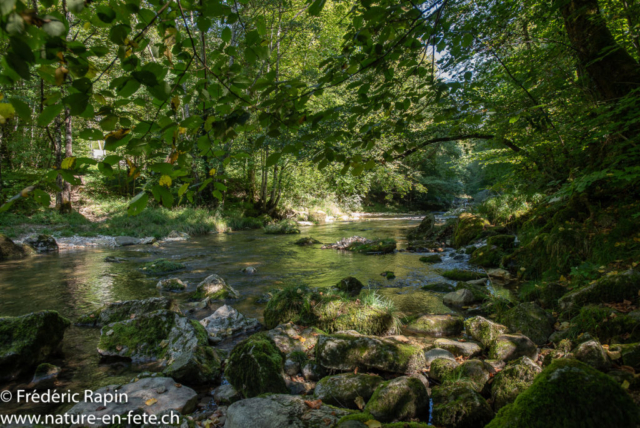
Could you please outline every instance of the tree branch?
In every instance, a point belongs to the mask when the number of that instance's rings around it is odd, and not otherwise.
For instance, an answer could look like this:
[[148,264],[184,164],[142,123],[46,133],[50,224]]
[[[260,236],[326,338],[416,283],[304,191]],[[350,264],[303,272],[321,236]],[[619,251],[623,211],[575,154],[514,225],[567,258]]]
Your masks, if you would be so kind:
[[[394,157],[395,160],[404,158],[420,150],[429,145],[442,142],[466,140],[471,139],[478,139],[491,140],[499,138],[491,134],[468,134],[464,135],[459,135],[455,136],[434,138],[423,142],[416,146]],[[522,149],[509,140],[502,138],[501,137],[500,142],[515,152],[521,152]]]

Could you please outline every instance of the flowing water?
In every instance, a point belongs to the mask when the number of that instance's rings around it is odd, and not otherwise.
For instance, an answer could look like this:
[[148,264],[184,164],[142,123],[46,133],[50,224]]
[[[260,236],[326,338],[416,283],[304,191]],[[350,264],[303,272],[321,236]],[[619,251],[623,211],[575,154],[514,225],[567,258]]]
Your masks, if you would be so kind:
[[[397,307],[405,314],[440,313],[452,312],[442,302],[442,294],[427,292],[419,288],[425,284],[445,280],[439,274],[443,269],[468,268],[466,260],[452,260],[456,254],[450,248],[444,252],[443,263],[432,265],[419,262],[420,253],[399,252],[385,255],[363,255],[329,249],[322,250],[319,245],[304,248],[293,244],[299,237],[311,236],[324,243],[335,242],[341,238],[356,235],[368,238],[394,238],[400,249],[406,247],[406,229],[419,225],[420,217],[401,216],[389,217],[379,216],[356,222],[343,222],[312,226],[301,226],[301,235],[268,235],[260,230],[215,234],[174,242],[164,242],[160,247],[144,246],[63,251],[24,260],[0,263],[0,316],[16,316],[42,310],[55,310],[72,320],[109,302],[158,296],[160,292],[155,288],[159,277],[149,277],[140,272],[142,264],[160,258],[183,262],[188,269],[171,275],[188,283],[187,293],[170,295],[184,301],[201,280],[213,273],[220,275],[241,294],[241,299],[229,303],[246,316],[261,318],[264,307],[263,295],[270,290],[292,284],[304,284],[314,287],[330,287],[346,276],[354,276],[394,301]],[[80,391],[131,379],[133,373],[127,363],[102,363],[96,351],[100,330],[73,326],[65,334],[62,360],[51,362],[64,368],[57,391]],[[107,255],[126,259],[119,263],[104,262]],[[388,280],[380,274],[385,271],[393,271],[397,278]],[[19,389],[20,384],[0,385],[0,389]],[[255,267],[257,271],[253,274],[240,272],[247,267]],[[12,409],[12,411],[33,413],[37,409]]]

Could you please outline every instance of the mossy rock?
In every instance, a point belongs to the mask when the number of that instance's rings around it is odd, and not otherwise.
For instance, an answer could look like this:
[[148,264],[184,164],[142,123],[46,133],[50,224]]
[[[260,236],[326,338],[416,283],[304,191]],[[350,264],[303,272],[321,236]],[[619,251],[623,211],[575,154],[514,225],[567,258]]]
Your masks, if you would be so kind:
[[115,322],[131,319],[132,316],[138,316],[143,314],[160,310],[168,310],[176,312],[180,311],[178,303],[175,300],[164,297],[157,297],[140,300],[133,300],[111,303],[92,313],[82,316],[77,320],[76,324],[86,326],[101,326]]
[[[358,412],[342,417],[338,422],[335,428],[365,428],[369,426],[365,423],[373,421],[380,423],[380,421],[376,421],[375,417],[369,413],[363,412],[362,413]],[[432,425],[421,422],[394,422],[390,423],[382,423],[379,425],[373,425],[382,428],[434,428]]]
[[24,240],[24,246],[30,247],[38,253],[57,252],[59,249],[58,245],[56,241],[52,236],[43,234],[39,234],[30,236]]
[[528,282],[520,287],[519,296],[520,300],[527,302],[536,301],[546,308],[556,308],[558,305],[558,300],[568,292],[567,288],[558,282],[552,282],[540,284],[533,282]]
[[392,271],[385,271],[381,273],[381,276],[383,276],[388,280],[392,280],[396,278],[395,273]]
[[295,245],[302,246],[309,246],[314,245],[322,243],[321,242],[311,237],[303,237],[305,238],[301,238],[294,242]]
[[493,416],[493,413],[489,405],[483,397],[467,382],[460,382],[448,383],[432,389],[432,395],[433,405],[432,418],[433,422],[436,426],[450,428],[475,428],[482,427],[490,421]]
[[503,407],[513,402],[519,394],[526,390],[533,382],[534,378],[543,370],[536,363],[527,357],[522,357],[512,361],[501,371],[494,376],[491,385],[491,396],[495,410],[497,411]]
[[467,379],[471,387],[478,392],[482,391],[485,385],[496,372],[494,368],[489,364],[477,359],[472,359],[464,362],[448,373],[444,377],[444,382],[454,382],[461,379]]
[[470,271],[466,270],[454,269],[453,270],[443,271],[442,276],[448,279],[456,281],[470,281],[480,279],[487,278],[486,274],[482,272]]
[[434,255],[436,254],[432,255],[419,257],[419,261],[426,263],[433,264],[442,262],[442,257],[439,255]]
[[359,300],[326,293],[321,294],[304,286],[286,288],[272,297],[264,311],[265,326],[270,330],[280,324],[291,322],[300,325],[313,326],[330,333],[339,331],[354,330],[363,334],[382,335],[397,331],[398,321],[394,314],[385,309],[363,303]]
[[435,227],[436,223],[436,219],[433,214],[429,213],[424,217],[419,226],[410,230],[408,234],[408,238],[418,238],[428,236],[432,233]]
[[455,286],[449,283],[443,282],[437,282],[439,283],[434,283],[425,285],[421,287],[423,290],[437,292],[444,292],[446,293],[451,292],[455,290]]
[[478,302],[482,302],[489,299],[491,295],[487,288],[484,286],[470,283],[466,282],[457,282],[454,290],[469,290],[473,294],[474,300]]
[[356,402],[357,397],[361,397],[365,403],[369,400],[374,393],[376,389],[384,380],[380,376],[374,375],[364,374],[345,373],[332,376],[326,376],[317,383],[314,393],[314,398],[322,400],[323,403],[343,408],[358,409]]
[[615,343],[616,341],[620,343],[640,341],[640,319],[629,315],[621,313],[611,308],[599,306],[589,305],[581,308],[577,316],[570,320],[570,327],[566,332],[566,337],[575,337],[588,332],[592,337],[596,337],[603,343]]
[[295,221],[286,219],[288,220],[283,220],[277,223],[267,225],[264,229],[266,234],[284,235],[289,234],[301,234],[300,230],[297,228],[297,224]]
[[628,344],[622,344],[612,345],[610,348],[610,352],[614,354],[617,358],[616,359],[621,361],[624,365],[632,367],[637,370],[640,369],[640,343],[632,343]]
[[587,426],[608,428],[635,427],[640,421],[638,408],[629,395],[610,377],[574,359],[560,359],[555,361],[536,377],[532,385],[518,396],[515,402],[501,409],[495,419],[488,424],[486,428],[546,428],[550,427],[581,428]]
[[145,263],[141,269],[145,274],[152,275],[160,275],[174,272],[186,269],[186,266],[182,263],[170,261],[163,258],[147,263]]
[[341,291],[346,293],[352,296],[357,296],[360,292],[364,286],[361,281],[354,277],[349,276],[342,279],[336,284],[336,288]]
[[215,300],[236,299],[240,297],[240,293],[231,286],[226,283],[223,278],[215,274],[212,274],[207,277],[197,286],[196,291],[192,297],[195,299],[202,299],[207,298],[210,300]]
[[505,326],[491,321],[481,316],[476,316],[465,320],[464,324],[465,326],[466,334],[470,336],[475,340],[481,343],[486,348],[490,347],[499,336],[507,332],[508,328]]
[[412,332],[434,337],[453,336],[459,335],[464,329],[464,318],[458,315],[452,314],[437,315],[433,314],[427,314],[418,318],[406,326],[406,329]]
[[488,238],[486,243],[490,246],[496,246],[504,250],[508,250],[514,248],[515,244],[515,236],[511,235],[496,235]]
[[28,254],[23,247],[14,243],[11,239],[4,235],[0,233],[0,261],[5,260],[20,259],[26,257]]
[[488,357],[491,359],[506,361],[514,360],[522,356],[526,356],[534,360],[537,360],[538,352],[536,344],[526,336],[519,334],[504,334],[497,337],[490,346]]
[[454,233],[453,244],[456,248],[467,245],[480,236],[483,230],[489,226],[490,226],[489,222],[478,216],[468,213],[464,213],[460,215]]
[[606,276],[587,286],[578,290],[573,291],[563,296],[559,301],[559,307],[563,310],[567,311],[574,310],[586,304],[608,303],[619,302],[626,300],[633,300],[637,299],[640,289],[640,273],[633,271],[628,271],[620,274],[610,276]]
[[431,362],[429,372],[429,377],[436,381],[442,382],[460,365],[455,360],[447,358],[436,358]]
[[179,292],[184,291],[188,286],[178,278],[167,278],[169,279],[160,280],[156,286],[159,290],[164,291],[175,292]]
[[42,311],[18,317],[0,317],[0,380],[4,381],[12,379],[24,373],[53,355],[59,352],[66,329],[70,326],[71,322],[54,311]]
[[382,254],[393,253],[396,249],[397,244],[395,240],[391,239],[382,239],[378,240],[374,240],[370,243],[365,243],[355,242],[350,245],[345,249],[356,253],[367,254]]
[[504,254],[501,248],[494,245],[486,245],[476,249],[472,254],[469,262],[476,265],[487,268],[499,267]]
[[418,378],[403,376],[381,384],[367,403],[364,411],[374,416],[376,420],[383,422],[399,421],[424,418],[429,413],[429,398],[427,390],[425,386]]
[[500,317],[500,321],[515,333],[519,332],[530,338],[536,345],[542,345],[546,343],[549,337],[555,330],[554,326],[555,322],[554,317],[535,303],[527,302],[529,303],[522,303],[509,310]]
[[262,332],[253,335],[236,345],[230,354],[225,372],[225,376],[234,388],[246,398],[253,397],[267,393],[288,393],[289,391],[285,382],[283,372],[285,357],[270,337],[266,333]]
[[478,247],[471,245],[473,246],[468,246],[464,249],[464,253],[468,255],[471,255],[477,248]]

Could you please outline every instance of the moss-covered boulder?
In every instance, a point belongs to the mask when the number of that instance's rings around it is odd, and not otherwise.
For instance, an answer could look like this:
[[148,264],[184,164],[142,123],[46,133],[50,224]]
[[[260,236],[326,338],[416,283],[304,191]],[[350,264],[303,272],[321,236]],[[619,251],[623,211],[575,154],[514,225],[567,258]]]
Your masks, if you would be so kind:
[[196,288],[196,292],[193,297],[197,299],[207,298],[210,300],[238,299],[240,296],[239,292],[225,282],[223,278],[215,274],[212,274],[204,279]]
[[185,290],[188,286],[184,282],[177,278],[170,278],[164,279],[159,281],[155,287],[162,291],[175,292],[180,292]]
[[620,360],[624,365],[632,367],[637,370],[640,369],[640,343],[632,343],[630,344],[619,344],[610,346],[610,355],[613,354],[611,358],[616,360]]
[[429,377],[434,380],[438,382],[442,382],[460,365],[457,361],[447,358],[435,358],[431,363],[429,367]]
[[506,312],[499,320],[509,328],[512,333],[521,333],[525,335],[538,345],[541,345],[547,342],[549,337],[555,330],[554,325],[555,321],[552,315],[536,304],[531,302],[519,304]]
[[314,393],[314,398],[322,400],[323,403],[343,408],[358,409],[359,407],[355,400],[361,397],[363,401],[359,404],[365,403],[369,400],[378,386],[384,381],[381,377],[376,375],[345,373],[332,376],[323,377],[317,384]]
[[475,340],[483,345],[483,347],[487,348],[501,335],[507,332],[508,328],[505,326],[491,321],[481,316],[478,316],[466,319],[464,323],[466,334],[470,336]]
[[630,397],[613,379],[583,363],[573,359],[561,359],[555,361],[534,379],[533,384],[516,398],[515,402],[501,409],[495,419],[488,424],[486,428],[545,428],[554,427],[579,428],[588,426],[609,428],[634,427],[639,423],[638,408]]
[[361,296],[357,299],[329,293],[321,293],[303,286],[286,288],[273,296],[265,309],[264,314],[265,325],[268,330],[282,323],[292,322],[299,325],[314,326],[328,333],[350,330],[354,330],[363,334],[384,335],[396,332],[399,322],[389,301],[378,296],[369,296],[377,298],[368,298],[368,296]]
[[470,281],[474,280],[483,279],[487,277],[486,273],[481,272],[464,270],[456,269],[452,269],[454,270],[449,270],[442,273],[442,276],[448,279],[456,281]]
[[476,391],[481,392],[486,384],[493,375],[495,375],[496,371],[493,366],[481,360],[473,359],[466,361],[447,374],[444,378],[445,381],[451,381],[453,382],[462,379],[468,380],[470,384]]
[[[629,314],[625,314],[608,307],[589,305],[581,308],[579,313],[571,320],[569,329],[561,332],[557,332],[553,334],[559,339],[567,337],[576,337],[584,333],[589,333],[591,336],[599,339],[601,343],[614,343],[635,342],[640,340],[640,319]],[[556,333],[565,333],[558,335]]]
[[36,235],[32,235],[27,238],[23,241],[25,245],[30,247],[36,251],[37,253],[56,252],[59,250],[58,245],[56,241],[52,236],[43,234]]
[[453,292],[448,293],[443,296],[443,303],[447,305],[454,306],[467,306],[472,304],[478,301],[472,292],[466,289],[460,289]]
[[612,363],[606,351],[598,341],[594,340],[589,340],[578,345],[572,352],[573,356],[578,360],[595,368],[602,371],[609,369]]
[[[484,284],[480,284],[474,283],[474,280],[469,282],[457,282],[455,288],[457,290],[468,290],[472,294],[474,298],[474,302],[483,302],[489,299],[491,295],[489,291]],[[483,279],[478,281],[484,281]]]
[[32,368],[58,352],[61,348],[63,336],[71,322],[54,311],[42,311],[18,317],[0,317],[0,381],[7,381],[25,373],[30,373]]
[[466,382],[455,382],[441,385],[432,389],[432,398],[433,402],[432,419],[435,426],[449,428],[475,428],[482,427],[490,421],[493,416],[493,413],[489,405],[483,397]]
[[455,286],[449,283],[443,282],[439,282],[437,283],[427,284],[421,287],[423,290],[437,292],[442,292],[446,293],[451,292],[455,290]]
[[492,343],[489,350],[489,358],[505,361],[511,361],[523,356],[526,356],[537,361],[538,353],[537,345],[526,336],[519,334],[504,334],[497,337]]
[[354,242],[345,249],[356,253],[367,254],[385,254],[392,253],[396,250],[397,244],[395,240],[391,239],[378,239],[366,243]]
[[364,286],[361,281],[354,277],[349,276],[342,279],[335,285],[337,289],[350,295],[351,296],[357,296],[360,292]]
[[460,216],[454,232],[453,243],[456,248],[467,245],[475,239],[479,238],[484,229],[490,226],[489,222],[478,216],[468,213],[462,213]]
[[214,382],[220,376],[220,359],[213,348],[208,345],[207,331],[196,321],[192,320],[166,309],[143,314],[127,320],[112,323],[102,327],[98,351],[104,357],[118,357],[131,359],[135,363],[155,362],[162,367],[165,375],[182,382],[196,384]]
[[141,269],[143,273],[150,275],[160,275],[175,272],[186,269],[185,265],[179,262],[172,261],[162,258],[144,264]]
[[427,314],[420,317],[409,324],[405,327],[410,331],[416,333],[434,337],[453,336],[459,335],[464,330],[464,319],[462,316],[455,314],[447,314],[441,315]]
[[314,245],[322,243],[321,242],[311,237],[303,237],[305,238],[301,238],[294,242],[295,245],[302,246],[309,246]]
[[473,252],[469,261],[472,264],[487,268],[491,268],[500,266],[500,262],[504,256],[504,252],[500,247],[493,245],[486,245],[481,247],[480,247]]
[[435,227],[436,223],[436,219],[433,214],[429,213],[424,217],[419,226],[410,230],[408,234],[408,238],[422,238],[430,235]]
[[308,327],[304,328],[287,322],[265,332],[274,342],[279,349],[285,354],[289,354],[293,352],[297,352],[310,353],[315,347],[320,336],[326,333],[314,327]]
[[461,341],[442,338],[434,340],[434,345],[439,348],[444,349],[450,352],[456,356],[462,356],[468,358],[479,355],[482,351],[481,346],[477,343],[473,341]]
[[94,312],[80,317],[75,323],[79,325],[92,326],[103,326],[115,322],[127,320],[143,314],[160,310],[168,310],[180,313],[179,306],[176,301],[165,297],[156,297],[147,299],[116,302],[108,304]]
[[487,238],[487,244],[491,246],[496,246],[504,250],[508,250],[514,248],[515,242],[516,237],[512,235],[497,235]]
[[429,398],[427,390],[425,386],[418,378],[403,376],[381,384],[366,405],[364,411],[369,413],[377,420],[383,422],[401,421],[413,419],[423,419],[428,415],[429,409]]
[[230,354],[225,372],[225,376],[238,392],[245,397],[253,397],[267,393],[288,393],[288,389],[284,379],[284,365],[285,357],[268,335],[262,332],[253,335],[236,345]]
[[494,376],[491,385],[491,396],[494,408],[497,411],[508,404],[512,403],[518,395],[527,389],[532,384],[534,379],[542,370],[536,363],[527,357],[522,357],[509,363],[505,368]]
[[434,255],[425,256],[419,257],[419,261],[430,264],[441,263],[443,258],[439,255],[434,254]]
[[393,373],[408,374],[418,372],[424,368],[426,364],[422,348],[402,342],[393,338],[384,338],[361,335],[354,332],[347,332],[340,334],[321,336],[316,347],[316,360],[319,364],[328,369],[344,371],[352,371],[356,369],[365,370],[374,369]]
[[5,260],[20,259],[26,257],[28,254],[22,246],[16,244],[9,238],[2,234],[0,234],[0,261]]
[[561,310],[568,311],[575,310],[586,304],[591,304],[621,302],[625,300],[633,300],[637,298],[640,291],[640,273],[631,270],[617,275],[606,276],[587,286],[578,290],[573,291],[563,296],[558,302]]

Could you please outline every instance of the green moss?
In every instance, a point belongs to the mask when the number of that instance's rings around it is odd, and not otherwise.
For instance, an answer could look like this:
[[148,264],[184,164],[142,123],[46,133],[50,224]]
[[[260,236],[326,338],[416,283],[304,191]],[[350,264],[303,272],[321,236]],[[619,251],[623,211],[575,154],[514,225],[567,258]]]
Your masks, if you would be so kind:
[[440,426],[460,428],[473,428],[482,427],[491,420],[493,413],[491,409],[483,397],[465,382],[455,382],[446,384],[432,389],[433,410],[432,415],[433,421],[436,426]]
[[392,271],[385,271],[380,275],[383,276],[388,280],[391,280],[396,278],[395,273]]
[[476,249],[472,254],[470,259],[470,263],[487,268],[500,266],[500,263],[504,255],[503,251],[498,247],[494,245],[486,245]]
[[379,240],[375,240],[371,243],[365,244],[357,242],[352,243],[346,250],[351,251],[356,253],[369,254],[385,254],[394,252],[396,248],[397,244],[395,240],[391,239],[383,239]]
[[336,288],[341,291],[353,296],[358,295],[364,286],[361,281],[354,277],[349,276],[340,280],[336,285]]
[[546,308],[556,308],[558,305],[558,300],[567,292],[567,288],[556,282],[543,283],[541,284],[531,281],[522,285],[519,290],[519,296],[520,300],[525,302],[536,301]]
[[455,247],[465,246],[472,242],[475,239],[479,237],[484,229],[489,226],[488,222],[480,217],[469,213],[464,213],[460,215],[455,231],[453,243]]
[[515,236],[511,235],[496,235],[488,238],[486,243],[490,246],[496,246],[504,250],[508,250],[514,248],[515,244]]
[[305,352],[301,351],[292,351],[287,357],[293,361],[298,363],[302,367],[304,367],[309,360],[309,358]]
[[300,231],[297,227],[297,223],[292,220],[283,220],[277,223],[268,225],[264,228],[266,234],[299,234]]
[[7,260],[23,258],[27,255],[24,248],[14,243],[11,239],[4,235],[0,233],[0,260]]
[[384,422],[391,422],[397,420],[404,420],[408,419],[419,418],[428,412],[428,395],[425,387],[419,379],[411,377],[401,377],[383,383],[378,387],[369,401],[368,401],[364,410],[376,417],[377,420]]
[[143,265],[142,270],[145,274],[154,275],[159,275],[167,273],[174,272],[185,269],[187,267],[183,264],[178,262],[174,262],[161,258]]
[[333,405],[344,408],[357,409],[356,399],[360,397],[366,402],[371,398],[377,387],[384,381],[381,377],[376,375],[364,374],[345,373],[337,375],[323,377],[316,386],[314,397],[323,401],[323,404]]
[[474,296],[475,300],[482,302],[489,299],[491,295],[490,294],[486,287],[479,285],[475,284],[471,284],[463,282],[458,282],[456,285],[455,290],[466,289],[472,292]]
[[468,255],[472,254],[477,248],[476,246],[468,246],[464,249],[464,253]]
[[[141,316],[129,321],[119,322],[107,325],[103,327],[98,347],[100,349],[118,354],[123,357],[132,357],[136,355],[142,355],[157,359],[162,359],[167,350],[168,344],[166,340],[175,324],[175,317],[161,311],[159,311],[149,316]],[[205,342],[208,340],[205,332]]]
[[258,333],[253,335],[236,345],[230,354],[227,367],[224,374],[233,387],[246,398],[253,397],[266,393],[281,393],[285,394],[289,392],[283,376],[284,355],[269,336],[265,333]]
[[434,263],[438,263],[442,262],[442,260],[441,256],[437,255],[430,255],[428,256],[424,256],[419,258],[419,261],[432,264]]
[[448,283],[443,282],[439,282],[439,283],[428,284],[421,287],[422,289],[427,291],[442,292],[449,292],[453,291],[455,287],[452,285]]
[[448,279],[456,281],[468,281],[480,279],[487,277],[485,273],[472,271],[463,270],[457,269],[449,270],[442,273],[442,276]]
[[448,378],[451,373],[459,366],[457,362],[453,360],[446,358],[437,358],[431,362],[430,367],[429,373],[431,378],[441,382]]
[[561,359],[554,361],[536,378],[531,386],[517,397],[515,402],[501,409],[495,419],[488,424],[487,428],[526,427],[534,428],[563,427],[567,428],[596,427],[632,427],[639,423],[638,409],[629,395],[611,378],[587,365],[572,359]]
[[590,335],[599,339],[601,343],[608,343],[617,341],[622,342],[627,340],[632,341],[636,341],[640,340],[640,320],[607,307],[595,306],[584,306],[580,311],[578,315],[571,320],[571,325],[568,331],[568,337],[577,337],[583,333],[589,333]]
[[[336,427],[339,428],[345,423],[351,421],[355,421],[365,423],[371,421],[376,421],[375,417],[368,413],[355,413],[342,417],[337,423]],[[426,423],[418,422],[396,422],[392,423],[383,423],[380,428],[433,428],[433,426]]]
[[301,238],[295,242],[294,243],[295,245],[304,246],[309,246],[311,245],[320,244],[321,242],[311,237],[303,237],[305,238]]
[[583,288],[571,292],[562,297],[559,302],[560,307],[564,309],[574,309],[585,304],[594,303],[592,304],[602,303],[621,302],[625,300],[636,300],[640,291],[640,273],[635,272],[606,276]]
[[513,402],[519,394],[527,389],[532,383],[534,379],[541,370],[531,362],[527,361],[523,357],[508,364],[506,368],[501,371],[494,376],[491,386],[491,396],[494,403],[494,408],[497,410]]

